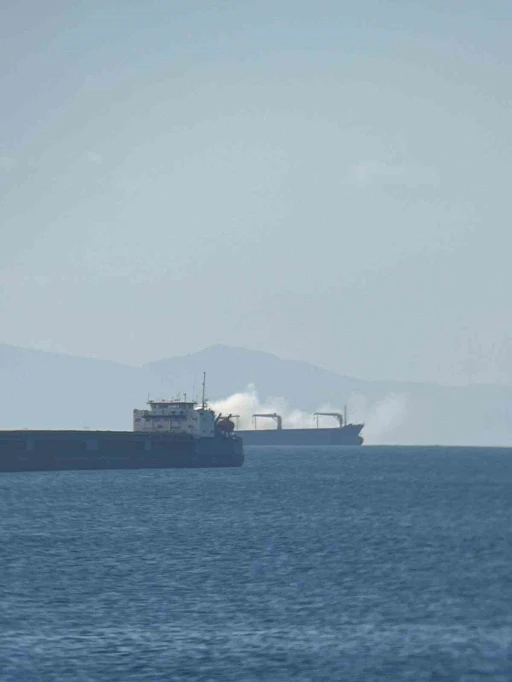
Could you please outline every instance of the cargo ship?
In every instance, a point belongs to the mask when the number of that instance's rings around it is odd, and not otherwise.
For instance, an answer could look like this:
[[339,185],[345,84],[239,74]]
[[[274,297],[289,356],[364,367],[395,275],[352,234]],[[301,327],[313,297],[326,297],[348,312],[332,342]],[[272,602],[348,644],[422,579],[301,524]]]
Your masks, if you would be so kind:
[[[261,413],[252,415],[254,427],[252,430],[237,430],[236,432],[243,440],[244,445],[253,446],[340,446],[344,445],[357,446],[362,445],[363,439],[360,434],[365,424],[357,424],[347,423],[346,410],[344,414],[333,412],[317,412],[313,414],[316,419],[316,427],[308,428],[284,428],[282,417],[276,413]],[[337,419],[338,425],[334,427],[319,427],[319,417],[329,417]],[[275,428],[267,429],[257,429],[259,418],[271,418],[275,423]]]
[[240,467],[244,461],[242,438],[234,433],[235,424],[227,417],[217,415],[203,402],[199,408],[195,402],[178,400],[148,400],[149,409],[133,411],[133,431],[53,430],[0,430],[0,472],[75,470],[229,467]]

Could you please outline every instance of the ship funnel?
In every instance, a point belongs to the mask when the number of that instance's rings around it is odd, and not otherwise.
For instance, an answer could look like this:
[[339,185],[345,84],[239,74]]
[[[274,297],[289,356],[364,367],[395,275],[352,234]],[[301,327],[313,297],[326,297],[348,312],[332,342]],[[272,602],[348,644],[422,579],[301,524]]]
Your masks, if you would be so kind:
[[277,425],[277,430],[282,430],[282,417],[276,413],[258,413],[252,415],[253,419],[254,427],[256,430],[257,426],[257,418],[261,417],[262,418],[271,418],[275,420]]
[[319,423],[319,416],[328,416],[337,419],[339,425],[339,429],[343,427],[344,419],[342,414],[341,413],[333,412],[315,412],[314,415],[316,418],[316,425],[318,429]]

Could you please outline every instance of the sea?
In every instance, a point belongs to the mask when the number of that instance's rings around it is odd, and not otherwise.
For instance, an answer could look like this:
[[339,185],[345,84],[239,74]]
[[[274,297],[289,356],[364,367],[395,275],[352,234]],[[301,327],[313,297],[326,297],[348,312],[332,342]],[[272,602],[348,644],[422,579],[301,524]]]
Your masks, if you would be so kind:
[[365,447],[357,448],[246,448],[246,465],[237,469],[18,473],[0,475],[0,682],[258,681],[441,682],[512,681],[512,449]]

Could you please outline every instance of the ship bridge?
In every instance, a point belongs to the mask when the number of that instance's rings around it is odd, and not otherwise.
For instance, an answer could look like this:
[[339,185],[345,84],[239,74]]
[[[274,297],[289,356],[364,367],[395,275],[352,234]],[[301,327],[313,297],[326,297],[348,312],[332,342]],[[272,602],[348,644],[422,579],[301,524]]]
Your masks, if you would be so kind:
[[148,432],[183,432],[202,437],[210,437],[214,435],[215,419],[215,414],[204,406],[196,410],[197,402],[178,399],[174,400],[160,400],[148,400],[149,410],[133,410],[133,430]]

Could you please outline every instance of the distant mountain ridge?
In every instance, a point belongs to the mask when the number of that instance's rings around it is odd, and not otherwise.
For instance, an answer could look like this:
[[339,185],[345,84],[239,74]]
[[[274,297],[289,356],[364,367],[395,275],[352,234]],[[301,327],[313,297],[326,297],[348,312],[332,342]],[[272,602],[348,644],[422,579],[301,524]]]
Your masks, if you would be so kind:
[[290,410],[297,409],[310,413],[327,404],[340,410],[346,402],[353,419],[363,419],[366,424],[363,434],[368,442],[436,444],[512,445],[512,388],[503,386],[480,386],[454,387],[403,382],[369,381],[341,375],[306,362],[284,359],[269,353],[219,345],[189,355],[159,360],[135,367],[104,360],[76,357],[0,344],[0,428],[79,428],[130,429],[132,409],[143,405],[149,394],[155,397],[173,397],[180,393],[199,395],[203,370],[207,372],[207,390],[210,400],[221,399],[254,385],[261,399],[279,398],[286,402]]

